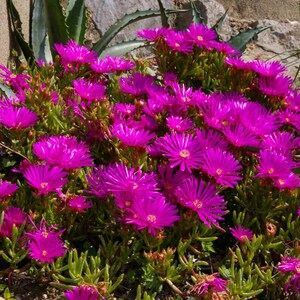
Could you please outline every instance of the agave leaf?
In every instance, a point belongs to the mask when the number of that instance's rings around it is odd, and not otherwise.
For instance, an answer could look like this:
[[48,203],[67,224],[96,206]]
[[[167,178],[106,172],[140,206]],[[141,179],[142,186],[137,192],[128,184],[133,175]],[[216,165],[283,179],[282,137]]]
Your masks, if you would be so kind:
[[22,22],[21,22],[19,14],[12,1],[13,0],[8,0],[8,8],[10,19],[11,24],[13,28],[14,35],[15,35],[17,43],[24,55],[25,59],[29,62],[34,62],[35,60],[34,53],[27,42],[25,40],[24,36],[22,32]]
[[53,47],[55,43],[67,43],[69,39],[69,36],[66,24],[65,17],[63,13],[61,5],[59,0],[42,0],[44,1],[45,13],[46,22],[48,29],[49,42],[51,51],[53,56],[53,58],[56,54]]
[[266,26],[262,27],[258,27],[241,32],[237,35],[233,37],[229,40],[227,42],[234,48],[241,51],[242,52],[244,52],[248,43],[253,39],[255,35],[271,27],[272,26]]
[[158,0],[158,2],[161,14],[161,22],[163,27],[169,28],[169,24],[167,15],[166,14],[165,9],[161,1],[162,0]]
[[115,57],[121,56],[125,55],[134,50],[139,48],[147,46],[145,42],[147,41],[145,40],[129,40],[131,41],[122,42],[114,45],[110,47],[108,47],[101,53],[100,57],[110,56]]
[[220,40],[220,38],[219,33],[222,27],[224,21],[227,15],[228,9],[227,9],[224,14],[220,17],[212,28],[213,29],[215,30]]
[[50,49],[49,42],[47,34],[47,26],[45,16],[44,4],[43,0],[35,0],[33,9],[32,13],[31,28],[31,43],[32,49],[36,58],[43,60],[44,62],[48,62],[52,60],[52,57]]
[[[160,10],[148,10],[144,11],[137,11],[133,13],[125,15],[108,29],[101,38],[99,42],[92,49],[100,55],[104,50],[110,42],[116,35],[122,29],[130,24],[140,20],[153,17],[158,16],[161,14]],[[189,10],[166,10],[166,14],[179,13],[186,12]]]
[[6,97],[9,98],[11,97],[14,98],[16,97],[15,93],[9,88],[5,85],[1,83],[0,84],[0,90],[5,93]]
[[69,31],[70,38],[77,42],[77,43],[82,45],[84,40],[86,29],[86,19],[87,21],[86,12],[85,0],[70,0],[68,4],[67,11],[67,16],[66,21]]
[[200,24],[198,23],[203,24],[204,24],[204,20],[201,15],[200,12],[196,6],[194,1],[191,1],[191,5],[193,18],[193,23]]

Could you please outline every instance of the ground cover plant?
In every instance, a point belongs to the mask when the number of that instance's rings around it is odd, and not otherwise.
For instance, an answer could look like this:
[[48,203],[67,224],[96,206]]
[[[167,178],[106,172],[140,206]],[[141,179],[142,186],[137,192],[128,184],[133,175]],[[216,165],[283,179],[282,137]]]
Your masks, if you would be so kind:
[[1,201],[0,256],[1,276],[8,279],[5,294],[9,294],[10,276],[23,272],[61,290],[61,299],[203,299],[295,299],[299,296],[300,272],[299,161],[300,95],[280,63],[260,61],[246,62],[239,58],[239,52],[226,43],[219,41],[215,31],[200,24],[191,24],[187,30],[179,31],[163,27],[138,31],[138,36],[145,39],[153,51],[153,57],[147,60],[116,57],[97,58],[97,54],[72,40],[54,45],[57,56],[53,63],[38,62],[34,66],[23,65],[15,71],[2,66],[0,74],[2,94],[0,107],[1,137]]

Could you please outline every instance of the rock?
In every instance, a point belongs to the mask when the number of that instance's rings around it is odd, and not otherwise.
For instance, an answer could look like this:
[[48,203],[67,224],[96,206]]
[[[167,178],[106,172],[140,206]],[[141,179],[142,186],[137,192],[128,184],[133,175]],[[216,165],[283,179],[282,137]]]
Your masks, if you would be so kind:
[[[86,4],[88,8],[92,11],[94,21],[102,36],[107,31],[110,26],[114,24],[118,19],[122,18],[125,14],[129,14],[134,12],[138,10],[146,10],[151,9],[158,10],[159,8],[157,0],[147,0],[149,1],[136,0],[86,0]],[[125,28],[118,34],[114,40],[114,42],[122,42],[120,41],[136,38],[135,32],[144,28],[152,28],[156,26],[161,26],[160,17],[151,18],[139,21],[130,25]],[[174,9],[175,5],[173,1],[169,0],[162,0],[163,5],[167,9]]]

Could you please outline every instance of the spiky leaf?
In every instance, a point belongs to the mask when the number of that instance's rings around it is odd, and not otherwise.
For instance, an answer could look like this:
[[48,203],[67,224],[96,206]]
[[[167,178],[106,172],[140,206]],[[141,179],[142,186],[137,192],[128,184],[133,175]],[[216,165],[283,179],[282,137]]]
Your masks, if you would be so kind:
[[193,23],[200,24],[198,23],[203,24],[204,24],[204,19],[202,17],[200,12],[196,6],[194,1],[191,1],[191,5],[193,18]]
[[[161,14],[160,10],[147,10],[145,11],[137,11],[133,13],[129,14],[126,15],[119,20],[108,29],[97,44],[93,47],[93,50],[99,54],[101,54],[110,42],[116,35],[117,33],[125,27],[132,23],[136,22],[140,20],[153,17],[158,16]],[[166,13],[169,14],[185,12],[187,12],[187,10],[166,10]]]
[[66,21],[69,31],[70,38],[77,42],[79,44],[83,44],[84,39],[86,30],[86,20],[87,22],[86,11],[85,0],[70,0],[68,4],[67,11],[67,16]]
[[8,99],[10,97],[15,98],[16,96],[14,92],[9,88],[5,85],[1,83],[0,84],[0,90],[5,93],[5,94]]
[[227,15],[228,9],[227,9],[224,14],[220,17],[212,28],[213,29],[215,30],[217,34],[219,39],[220,39],[219,33],[223,25],[223,23]]
[[256,35],[265,30],[271,27],[269,26],[265,27],[258,27],[241,32],[237,35],[233,37],[229,40],[227,42],[234,48],[243,52],[245,51],[247,45],[255,36]]
[[107,48],[101,53],[100,57],[110,56],[115,57],[122,56],[127,54],[132,51],[142,47],[144,47],[146,46],[145,41],[147,40],[131,40],[125,42],[119,43]]
[[161,1],[162,0],[158,0],[158,2],[161,14],[161,20],[162,26],[167,28],[169,27],[168,18],[166,14],[165,9]]
[[52,61],[52,57],[50,49],[49,42],[47,34],[47,26],[45,16],[44,4],[43,0],[36,0],[33,7],[31,25],[31,46],[34,53],[35,57],[46,62]]
[[28,62],[34,62],[35,60],[34,54],[28,43],[25,41],[24,36],[22,32],[22,22],[21,22],[19,14],[12,1],[13,0],[8,0],[8,9],[10,17],[11,23],[16,40],[25,58]]
[[46,22],[48,29],[48,34],[49,38],[50,48],[53,54],[54,57],[55,55],[54,49],[53,47],[55,43],[67,43],[69,39],[69,36],[67,28],[64,14],[59,0],[42,0],[44,1],[45,13]]

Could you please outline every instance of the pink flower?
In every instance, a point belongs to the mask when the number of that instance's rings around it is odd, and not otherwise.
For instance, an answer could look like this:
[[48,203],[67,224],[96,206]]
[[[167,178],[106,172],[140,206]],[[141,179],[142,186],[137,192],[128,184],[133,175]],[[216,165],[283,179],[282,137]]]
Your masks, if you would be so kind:
[[76,196],[74,196],[68,199],[67,204],[70,209],[76,212],[82,212],[92,207],[93,206],[91,201],[87,200],[88,199],[84,196],[78,195]]
[[224,280],[218,277],[221,275],[219,273],[215,273],[210,275],[205,275],[200,278],[199,277],[199,281],[192,289],[192,291],[196,294],[200,296],[203,296],[208,293],[210,289],[214,293],[223,292],[227,290],[227,284],[228,280]]
[[192,43],[185,32],[177,32],[173,30],[170,30],[165,33],[165,40],[168,46],[176,52],[180,52],[186,54],[193,52],[193,47]]
[[136,199],[128,210],[128,215],[125,219],[125,223],[130,224],[135,224],[138,230],[141,230],[148,227],[148,232],[156,237],[156,229],[162,230],[164,227],[168,227],[173,226],[174,222],[178,221],[181,218],[177,215],[178,211],[175,205],[168,203],[162,195],[158,195],[152,198],[147,199],[141,198]]
[[68,174],[61,168],[56,166],[52,167],[48,165],[30,165],[24,172],[24,176],[27,181],[29,185],[38,190],[38,195],[47,194],[51,192],[55,192],[57,188],[58,189],[63,187],[68,181],[65,177]]
[[82,286],[78,287],[75,287],[71,290],[66,290],[68,291],[64,292],[64,296],[68,299],[66,300],[97,300],[99,296],[99,294],[96,289],[90,286]]
[[293,82],[292,78],[288,76],[284,76],[280,74],[279,75],[271,77],[260,77],[258,83],[258,87],[260,91],[266,95],[275,96],[285,96],[289,91],[293,83]]
[[147,130],[143,130],[143,129],[139,130],[135,128],[131,128],[125,123],[116,123],[118,124],[114,124],[111,128],[112,135],[122,141],[125,145],[129,146],[138,147],[146,147],[150,140],[156,137],[156,134],[151,132]]
[[25,212],[19,208],[11,206],[11,207],[6,208],[5,212],[4,213],[4,217],[2,225],[0,228],[0,236],[6,236],[10,238],[12,237],[13,224],[17,227],[18,227],[24,222],[27,220],[27,216]]
[[94,101],[98,101],[103,99],[107,96],[105,94],[106,90],[104,86],[100,84],[88,81],[84,79],[80,79],[82,80],[74,80],[73,83],[74,87],[76,91],[83,100]]
[[57,231],[59,232],[54,231],[54,226],[47,227],[46,222],[43,218],[40,223],[40,228],[37,228],[31,219],[31,221],[34,226],[34,231],[26,233],[27,248],[29,249],[29,254],[31,258],[39,261],[45,263],[50,263],[54,262],[54,259],[60,257],[64,255],[66,251],[63,241],[59,238],[63,230]]
[[36,113],[32,111],[25,107],[16,107],[12,105],[8,106],[2,107],[0,109],[0,121],[3,125],[12,129],[21,129],[29,127],[34,126],[38,120],[39,119]]
[[239,163],[234,157],[234,156],[227,152],[223,150],[216,148],[209,148],[211,149],[204,150],[201,162],[201,169],[214,178],[216,182],[223,186],[227,186],[232,188],[239,183],[237,182],[243,178],[239,174],[239,170],[243,167]]
[[254,61],[249,63],[251,69],[255,71],[262,76],[271,77],[278,75],[286,71],[286,68],[278,61],[267,62],[262,60],[257,59],[257,60]]
[[33,144],[33,151],[36,156],[40,159],[46,161],[50,165],[58,166],[64,169],[68,170],[77,169],[83,167],[89,167],[93,166],[93,159],[91,156],[88,146],[82,141],[78,142],[76,137],[59,136],[52,136],[48,138],[44,138],[40,141]]
[[99,73],[113,73],[119,71],[126,71],[132,69],[136,67],[135,63],[129,60],[125,60],[124,58],[120,57],[110,57],[108,56],[104,59],[106,60],[98,59],[91,64],[91,69]]
[[0,179],[0,200],[6,197],[10,197],[18,188],[18,186],[7,181]]
[[120,78],[119,81],[121,93],[122,92],[130,94],[137,96],[140,96],[144,94],[147,94],[147,90],[150,88],[153,83],[155,78],[151,76],[147,75],[144,75],[140,73],[134,73],[133,77],[124,78]]
[[181,132],[185,132],[193,128],[194,126],[194,124],[192,120],[188,118],[183,118],[179,116],[173,116],[166,118],[166,124],[169,129],[181,133]]
[[187,34],[193,43],[197,46],[201,48],[209,48],[210,44],[210,42],[216,40],[217,36],[214,30],[210,29],[205,26],[201,24],[198,24],[192,23],[187,30]]
[[244,229],[239,225],[233,228],[229,228],[234,238],[235,237],[238,241],[243,242],[245,242],[245,236],[247,237],[249,241],[251,241],[253,236],[253,232],[249,229]]
[[218,192],[215,185],[211,183],[206,183],[202,180],[198,181],[195,177],[190,177],[192,178],[186,180],[178,186],[177,190],[175,193],[179,201],[182,205],[191,209],[197,213],[200,219],[206,226],[211,227],[211,223],[218,226],[218,221],[223,219],[222,215],[226,214],[226,209],[225,202],[222,196],[218,195]]
[[286,257],[282,257],[280,265],[276,268],[283,273],[287,273],[290,272],[293,274],[289,281],[286,283],[285,288],[286,292],[290,287],[292,289],[295,294],[300,294],[300,259],[288,256],[284,256]]
[[152,29],[144,29],[140,31],[139,30],[136,34],[140,37],[147,39],[151,41],[154,41],[160,38],[161,37],[163,37],[168,30],[167,28],[162,27],[160,28],[156,27]]
[[175,133],[173,134],[168,134],[163,137],[160,141],[161,150],[164,156],[166,156],[169,160],[171,168],[179,166],[181,171],[185,171],[186,169],[190,172],[192,172],[192,169],[197,169],[200,165],[202,152],[198,142],[193,135],[189,134],[183,134]]

